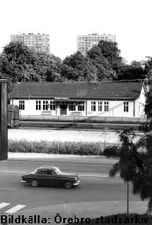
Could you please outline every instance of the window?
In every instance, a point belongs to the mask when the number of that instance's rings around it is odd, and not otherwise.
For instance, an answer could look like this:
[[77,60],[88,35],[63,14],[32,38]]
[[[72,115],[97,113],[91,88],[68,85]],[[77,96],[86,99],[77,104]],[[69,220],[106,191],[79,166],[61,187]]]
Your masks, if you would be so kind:
[[25,102],[26,101],[23,100],[19,101],[19,110],[25,110]]
[[49,107],[48,102],[48,101],[43,101],[43,110],[48,110],[48,105]]
[[75,111],[76,109],[76,103],[72,102],[70,102],[69,105],[69,111]]
[[91,111],[96,111],[96,103],[97,102],[93,101],[91,103]]
[[49,170],[43,169],[38,169],[36,173],[36,174],[43,175],[48,175],[49,174]]
[[54,101],[50,101],[50,110],[55,110],[56,106]]
[[98,111],[102,111],[102,101],[99,101],[98,104]]
[[79,102],[78,105],[78,111],[84,111],[84,102]]
[[129,110],[129,102],[124,102],[124,112],[128,112]]
[[107,112],[109,111],[109,102],[104,102],[104,111]]
[[41,101],[36,101],[36,110],[41,110]]

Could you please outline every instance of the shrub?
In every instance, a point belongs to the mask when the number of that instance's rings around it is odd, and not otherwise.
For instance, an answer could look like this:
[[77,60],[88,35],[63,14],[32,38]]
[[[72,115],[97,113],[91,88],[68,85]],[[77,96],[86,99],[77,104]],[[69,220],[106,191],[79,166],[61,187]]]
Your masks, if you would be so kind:
[[104,149],[103,154],[103,155],[109,158],[110,157],[116,158],[119,157],[120,152],[119,147],[120,146],[108,146]]
[[48,141],[33,142],[25,141],[27,140],[17,141],[9,140],[8,148],[9,152],[30,152],[39,153],[58,154],[66,154],[85,155],[103,155],[104,147],[104,143],[85,142],[46,142]]

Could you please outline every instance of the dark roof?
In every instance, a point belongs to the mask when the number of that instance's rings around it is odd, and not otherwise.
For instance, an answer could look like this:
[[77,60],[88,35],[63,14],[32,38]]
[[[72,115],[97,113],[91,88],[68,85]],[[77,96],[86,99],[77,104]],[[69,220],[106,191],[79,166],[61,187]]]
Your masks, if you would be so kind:
[[32,99],[59,98],[82,99],[121,99],[126,99],[131,100],[136,99],[139,97],[141,90],[142,86],[142,82],[100,82],[100,83],[82,82],[65,83],[59,82],[46,82],[42,83],[34,82],[28,82],[24,83],[16,83],[12,91],[9,96],[10,98],[19,99],[34,98]]

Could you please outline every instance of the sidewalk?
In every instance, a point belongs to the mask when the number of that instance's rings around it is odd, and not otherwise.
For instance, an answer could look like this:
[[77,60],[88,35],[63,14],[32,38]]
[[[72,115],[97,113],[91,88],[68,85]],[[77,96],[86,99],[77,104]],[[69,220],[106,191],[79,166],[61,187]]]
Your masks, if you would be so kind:
[[109,158],[107,158],[103,156],[95,155],[97,156],[89,155],[79,155],[61,154],[55,154],[37,153],[21,153],[23,152],[17,153],[9,152],[8,155],[8,160],[42,160],[47,161],[52,159],[55,160],[69,160],[78,162],[78,161],[82,162],[84,161],[89,163],[90,162],[100,163],[102,161],[104,163],[114,163],[118,161],[117,159]]
[[[119,213],[126,213],[126,201],[100,201],[96,202],[86,202],[76,203],[62,204],[37,208],[34,209],[24,210],[17,215],[24,215],[27,219],[29,216],[40,215],[40,217],[48,218],[48,223],[45,224],[57,225],[56,224],[62,225],[63,224],[67,224],[67,222],[62,220],[64,219],[62,218],[67,218],[63,220],[65,220],[69,218],[80,218],[78,219],[85,218],[90,218],[90,219]],[[147,202],[137,201],[130,201],[130,212],[142,214],[146,212],[147,206]],[[55,218],[58,214],[58,221],[59,223],[56,222]],[[42,224],[44,223],[40,223],[38,224]]]

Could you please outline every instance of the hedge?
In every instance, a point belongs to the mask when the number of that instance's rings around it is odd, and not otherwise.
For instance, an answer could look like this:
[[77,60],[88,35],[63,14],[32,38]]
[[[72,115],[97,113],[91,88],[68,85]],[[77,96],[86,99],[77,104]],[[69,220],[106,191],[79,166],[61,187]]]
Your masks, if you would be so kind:
[[102,155],[106,148],[109,148],[109,144],[105,146],[105,143],[95,142],[97,143],[91,142],[49,142],[45,141],[35,142],[30,142],[25,140],[19,141],[9,140],[8,145],[8,151],[11,152],[17,152],[38,153],[57,154],[66,154],[85,155]]

